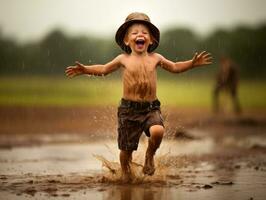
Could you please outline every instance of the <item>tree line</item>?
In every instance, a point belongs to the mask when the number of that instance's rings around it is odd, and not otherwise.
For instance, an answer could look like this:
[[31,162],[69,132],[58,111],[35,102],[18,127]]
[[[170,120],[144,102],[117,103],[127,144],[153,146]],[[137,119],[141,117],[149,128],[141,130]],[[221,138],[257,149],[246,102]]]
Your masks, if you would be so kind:
[[[77,60],[83,63],[87,64],[104,63],[112,59],[122,51],[118,48],[113,38],[104,39],[93,36],[70,36],[59,29],[55,29],[48,33],[45,37],[38,41],[21,44],[14,39],[5,37],[0,33],[0,74],[3,75],[33,74],[38,75],[63,75],[66,66],[71,65]],[[160,53],[169,59],[176,61],[186,59],[190,59],[196,51],[206,50],[212,53],[215,67],[219,65],[219,57],[224,56],[230,56],[239,66],[241,75],[248,78],[253,77],[265,77],[266,73],[266,24],[262,24],[255,28],[246,26],[238,26],[231,30],[218,29],[207,36],[203,38],[191,30],[186,28],[172,28],[161,33],[160,45],[156,51]],[[208,72],[212,71],[216,68],[209,68]]]

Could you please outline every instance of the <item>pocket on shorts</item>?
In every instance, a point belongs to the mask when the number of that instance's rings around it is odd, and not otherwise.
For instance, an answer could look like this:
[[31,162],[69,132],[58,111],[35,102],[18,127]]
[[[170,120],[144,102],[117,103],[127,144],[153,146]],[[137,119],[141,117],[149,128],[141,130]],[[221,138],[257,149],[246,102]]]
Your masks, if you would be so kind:
[[124,118],[122,117],[128,115],[130,111],[129,108],[122,107],[118,107],[118,109],[117,114],[118,118]]

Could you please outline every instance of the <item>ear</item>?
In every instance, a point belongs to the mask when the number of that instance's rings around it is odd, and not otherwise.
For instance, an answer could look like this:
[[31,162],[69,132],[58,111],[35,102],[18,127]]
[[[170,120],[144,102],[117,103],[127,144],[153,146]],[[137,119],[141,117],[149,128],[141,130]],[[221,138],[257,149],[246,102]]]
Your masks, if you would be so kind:
[[129,45],[128,36],[126,34],[123,41],[124,42],[127,47]]
[[154,37],[152,35],[151,38],[149,45],[152,45],[154,41]]

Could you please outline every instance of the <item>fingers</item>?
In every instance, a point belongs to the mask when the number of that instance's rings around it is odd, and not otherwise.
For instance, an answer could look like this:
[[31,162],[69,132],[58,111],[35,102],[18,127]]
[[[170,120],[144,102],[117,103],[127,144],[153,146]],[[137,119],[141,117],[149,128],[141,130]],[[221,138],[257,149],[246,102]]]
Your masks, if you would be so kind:
[[212,64],[212,60],[208,60],[210,61],[205,61],[204,64],[209,65],[207,64]]
[[76,70],[76,66],[70,66],[66,68],[65,72],[66,76],[72,78],[77,75],[78,75],[77,71]]
[[71,73],[73,67],[67,67],[65,71],[66,76],[67,75]]
[[199,54],[199,58],[208,56],[209,55],[211,54],[205,51],[203,51]]
[[211,55],[212,54],[207,53],[209,54],[206,54],[206,56],[204,56],[205,63],[208,64],[212,64],[213,58]]
[[210,56],[208,57],[206,57],[205,60],[207,62],[212,62],[213,58]]
[[194,58],[193,56],[193,60],[192,62],[194,66],[198,66],[212,64],[212,59],[213,59],[210,53],[206,52],[207,51],[202,51],[202,52],[198,54],[199,53],[195,53]]
[[210,53],[209,53],[205,51],[203,51],[203,53],[202,51],[198,57],[200,58],[198,59],[202,58],[204,62],[204,64],[211,64],[212,63],[212,59],[213,59]]
[[206,58],[211,57],[211,54],[205,51],[204,51],[200,53],[199,56],[200,57]]
[[84,68],[84,65],[80,63],[77,61],[74,63],[77,65],[73,66],[70,66],[66,68],[65,72],[66,76],[72,78],[77,75],[81,74],[81,69]]
[[75,62],[76,66],[83,67],[84,67],[84,65],[77,61]]
[[198,56],[198,53],[196,52],[193,57],[192,60],[193,64],[194,63]]
[[71,67],[67,67],[65,71],[66,76],[71,78],[75,76],[76,74],[74,70],[74,67],[70,66]]

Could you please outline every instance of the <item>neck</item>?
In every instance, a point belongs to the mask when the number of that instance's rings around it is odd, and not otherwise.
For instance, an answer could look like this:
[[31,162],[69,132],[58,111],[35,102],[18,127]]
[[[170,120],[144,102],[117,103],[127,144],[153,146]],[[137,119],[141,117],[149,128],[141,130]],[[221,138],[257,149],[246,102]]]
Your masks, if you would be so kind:
[[131,55],[138,56],[144,56],[148,55],[148,52],[147,51],[141,52],[137,52],[133,51],[132,50]]

